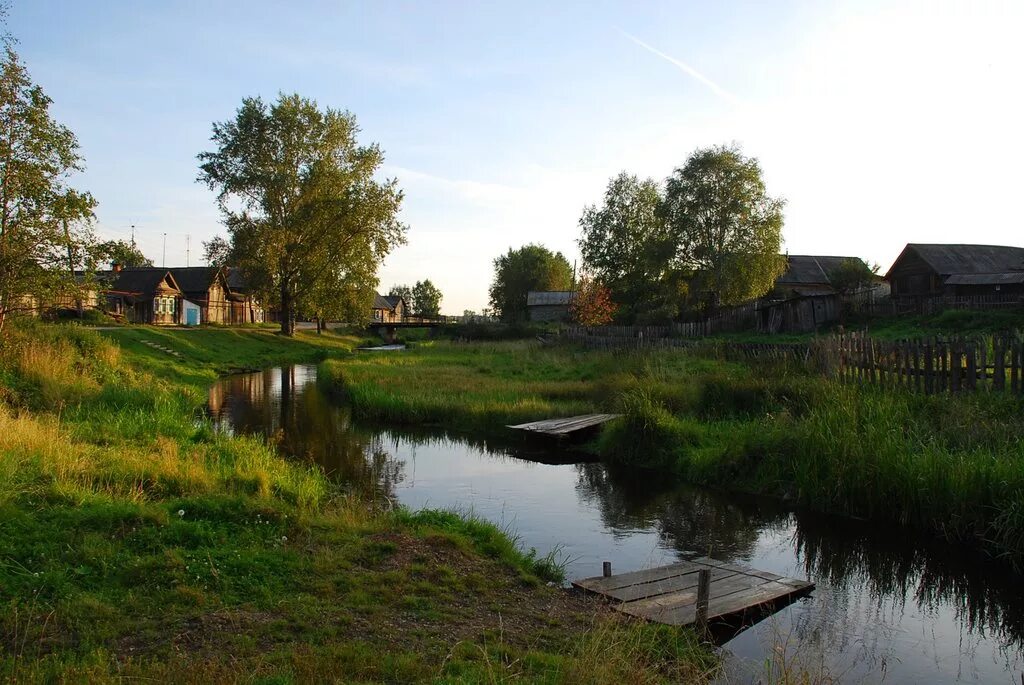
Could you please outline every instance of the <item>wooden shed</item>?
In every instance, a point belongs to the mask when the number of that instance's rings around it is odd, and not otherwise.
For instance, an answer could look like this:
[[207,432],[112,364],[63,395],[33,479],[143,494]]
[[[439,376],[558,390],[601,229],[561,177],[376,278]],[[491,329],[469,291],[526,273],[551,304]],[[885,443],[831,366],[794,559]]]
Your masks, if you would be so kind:
[[575,294],[571,291],[529,291],[527,295],[527,309],[530,321],[541,322],[567,322],[570,318],[570,308]]

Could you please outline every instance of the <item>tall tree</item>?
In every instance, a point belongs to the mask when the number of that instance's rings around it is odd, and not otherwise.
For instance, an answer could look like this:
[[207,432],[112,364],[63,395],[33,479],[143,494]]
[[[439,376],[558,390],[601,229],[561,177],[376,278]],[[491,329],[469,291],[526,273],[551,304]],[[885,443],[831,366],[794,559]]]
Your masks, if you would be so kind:
[[771,289],[776,279],[785,270],[785,259],[780,256],[784,201],[767,195],[758,159],[745,157],[736,146],[716,146],[695,151],[683,166],[676,169],[667,182],[664,206],[664,215],[674,243],[676,264],[693,272],[695,289],[702,293],[707,307],[737,304],[763,295]]
[[232,243],[232,254],[249,281],[281,309],[281,333],[293,335],[296,311],[307,294],[335,280],[331,273],[341,268],[351,274],[365,274],[351,261],[356,254],[376,265],[394,246],[404,243],[406,227],[397,220],[402,194],[395,180],[378,181],[375,177],[384,159],[378,145],[359,146],[355,137],[359,131],[354,114],[329,108],[321,110],[315,102],[296,95],[282,95],[270,106],[258,98],[246,98],[232,120],[214,124],[212,139],[218,150],[199,154],[201,166],[200,180],[219,192],[218,199]]
[[96,201],[88,194],[75,191],[68,186],[70,174],[83,168],[78,143],[73,133],[50,116],[49,107],[52,101],[32,80],[10,45],[6,45],[0,71],[0,266],[0,333],[10,313],[31,307],[37,297],[46,299],[78,290],[74,274],[75,263],[85,258],[84,250],[75,249],[89,241],[89,229]]
[[114,264],[127,268],[152,267],[154,263],[142,253],[133,241],[113,240],[100,243],[97,247],[97,253],[100,260],[109,263],[112,268]]
[[658,184],[652,179],[641,180],[636,176],[624,172],[609,181],[601,206],[593,205],[585,208],[580,220],[581,236],[578,242],[586,268],[595,278],[610,288],[613,298],[621,307],[621,313],[626,320],[657,320],[674,318],[678,312],[680,282],[671,269],[672,241],[661,212],[662,198]]
[[415,311],[419,316],[428,317],[435,317],[439,315],[440,309],[440,304],[443,296],[440,290],[428,279],[422,281],[418,281],[412,289],[412,295],[415,306]]
[[512,249],[494,260],[495,276],[489,291],[491,307],[495,315],[508,322],[525,320],[528,316],[527,305],[527,295],[529,291],[567,291],[571,289],[573,276],[572,269],[567,259],[559,252],[553,252],[541,245],[529,244],[517,249]]

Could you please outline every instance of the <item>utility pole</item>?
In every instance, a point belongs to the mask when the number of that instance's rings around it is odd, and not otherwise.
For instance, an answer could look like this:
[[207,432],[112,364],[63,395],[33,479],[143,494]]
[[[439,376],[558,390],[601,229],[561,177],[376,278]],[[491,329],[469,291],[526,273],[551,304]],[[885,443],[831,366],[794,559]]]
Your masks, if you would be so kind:
[[163,251],[162,264],[162,268],[166,268],[166,238],[167,234],[165,231],[163,234]]
[[190,267],[190,234],[186,234],[186,268]]
[[130,224],[131,232],[131,244],[133,248],[136,246],[135,239],[135,226],[133,223],[131,226]]

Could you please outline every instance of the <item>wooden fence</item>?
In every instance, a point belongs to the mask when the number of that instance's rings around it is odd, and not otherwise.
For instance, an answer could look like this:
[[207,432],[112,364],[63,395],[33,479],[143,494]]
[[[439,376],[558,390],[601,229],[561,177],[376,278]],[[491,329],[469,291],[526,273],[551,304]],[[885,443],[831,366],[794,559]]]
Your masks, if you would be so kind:
[[641,350],[686,348],[728,359],[786,361],[803,363],[812,370],[847,381],[890,387],[901,387],[923,393],[960,392],[986,390],[1024,394],[1024,339],[1019,332],[976,337],[935,338],[895,341],[873,339],[862,332],[813,339],[811,343],[748,343],[669,336],[671,327],[603,327],[599,329],[568,327],[562,331],[561,340],[595,349],[614,350]]
[[1024,347],[1020,334],[1005,334],[972,338],[936,338],[896,341],[875,340],[860,332],[816,340],[811,345],[809,361],[826,374],[852,381],[889,387],[903,387],[928,394],[988,389],[997,392],[1024,393]]

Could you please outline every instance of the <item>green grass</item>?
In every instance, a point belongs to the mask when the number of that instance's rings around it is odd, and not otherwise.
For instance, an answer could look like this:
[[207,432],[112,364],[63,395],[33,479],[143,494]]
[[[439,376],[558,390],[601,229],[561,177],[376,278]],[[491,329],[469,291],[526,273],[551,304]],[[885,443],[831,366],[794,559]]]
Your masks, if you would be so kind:
[[768,494],[820,510],[890,522],[975,545],[1018,561],[1024,560],[1024,445],[1024,400],[988,392],[961,396],[924,396],[835,383],[786,364],[729,362],[692,352],[615,353],[544,347],[531,343],[462,344],[439,342],[401,353],[330,360],[322,365],[323,375],[352,406],[357,415],[396,423],[429,424],[479,433],[504,431],[505,424],[598,411],[624,412],[625,418],[609,424],[590,448],[612,463],[677,472],[691,481],[728,489]]
[[[213,329],[174,331],[135,327],[100,333],[78,327],[24,324],[6,329],[0,356],[0,680],[106,682],[139,679],[174,682],[595,682],[671,682],[702,679],[714,672],[715,660],[687,631],[668,631],[618,620],[601,607],[546,584],[561,579],[561,569],[554,558],[521,549],[513,536],[484,521],[447,512],[389,511],[339,492],[320,472],[282,459],[260,440],[216,435],[198,412],[208,380],[224,369],[349,355],[353,336],[304,334],[291,341],[262,330]],[[145,345],[144,339],[179,352],[180,358]]]

